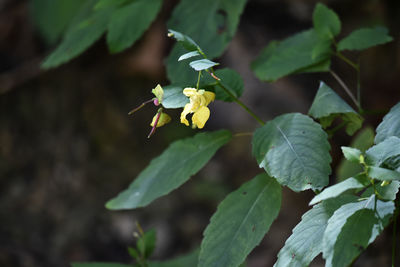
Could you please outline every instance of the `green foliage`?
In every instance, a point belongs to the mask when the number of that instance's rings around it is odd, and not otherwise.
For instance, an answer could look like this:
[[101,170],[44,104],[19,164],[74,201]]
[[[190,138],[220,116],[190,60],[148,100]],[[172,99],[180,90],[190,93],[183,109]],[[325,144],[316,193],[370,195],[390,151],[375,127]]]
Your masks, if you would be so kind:
[[206,70],[213,67],[217,65],[219,65],[220,64],[207,59],[199,59],[201,60],[196,60],[189,63],[190,67],[197,71]]
[[71,263],[71,266],[74,267],[132,267],[132,265],[125,264],[113,263],[106,263],[94,262],[92,263]]
[[[242,95],[244,88],[243,80],[239,74],[234,70],[227,68],[219,69],[214,72],[215,76],[219,78],[221,84],[216,83],[214,79],[210,76],[206,77],[203,82],[203,87],[210,88],[215,91],[216,95],[216,99],[227,102],[232,102],[234,101]],[[223,85],[229,92],[229,95],[222,87]]]
[[110,18],[107,35],[107,41],[109,49],[112,53],[120,52],[131,46],[143,33],[150,25],[155,18],[161,8],[162,0],[136,0],[115,11]]
[[[309,68],[308,71],[316,72],[329,70],[329,65],[321,64],[330,58],[325,57],[312,59],[312,52],[315,46],[319,43],[319,39],[314,29],[311,29],[297,34],[280,42],[273,42],[263,50],[260,56],[252,63],[251,67],[258,78],[265,81],[274,81],[285,76],[293,73],[304,72]],[[322,54],[324,53],[320,52],[318,53]]]
[[348,36],[341,40],[338,44],[338,51],[347,50],[363,50],[377,45],[384,44],[393,40],[393,38],[388,35],[388,30],[383,27],[377,27],[373,28],[366,28],[357,30],[353,32]]
[[199,252],[200,251],[196,250],[186,255],[182,256],[181,256],[175,259],[169,260],[162,262],[158,262],[152,261],[154,262],[149,262],[148,265],[150,267],[182,267],[197,266],[198,259],[199,255]]
[[[395,136],[392,136],[372,147],[366,151],[366,161],[369,165],[378,166],[378,167],[383,165],[389,160],[391,160],[395,158],[400,158],[400,138],[399,138]],[[399,166],[392,166],[394,170],[395,169]]]
[[113,210],[122,209],[129,209],[146,206],[154,200],[162,196],[167,194],[181,185],[185,182],[208,162],[218,149],[230,140],[231,134],[227,131],[222,130],[214,132],[197,134],[196,136],[175,142],[168,147],[161,155],[151,161],[151,163],[146,167],[126,190],[122,192],[115,198],[106,203],[106,207]]
[[260,174],[227,196],[220,204],[217,211],[213,216],[209,224],[204,233],[199,260],[199,267],[205,266],[209,267],[214,266],[239,266],[255,246],[258,245],[279,213],[281,200],[281,187],[274,179],[265,174]]
[[67,1],[61,0],[32,0],[31,3],[30,10],[35,23],[41,33],[45,39],[49,44],[54,44],[61,36],[68,25],[71,21],[75,14],[79,9],[87,0],[71,0]]
[[164,97],[162,103],[163,107],[168,108],[166,109],[179,108],[184,107],[189,101],[187,97],[182,93],[183,89],[183,88],[178,86],[174,86],[170,85],[172,86],[167,86],[163,88],[164,90]]
[[330,145],[327,140],[327,134],[322,130],[320,125],[316,123],[310,118],[304,115],[297,113],[292,113],[279,116],[274,119],[255,131],[253,139],[253,154],[259,165],[265,169],[269,175],[276,178],[279,183],[286,185],[294,191],[300,191],[308,189],[318,190],[328,184],[328,177],[331,171],[330,166],[331,158],[329,154]]
[[360,157],[362,154],[362,153],[359,149],[350,147],[344,147],[342,146],[341,148],[344,155],[346,159],[352,162],[359,163],[360,163]]
[[376,132],[375,143],[379,143],[392,136],[395,136],[400,138],[400,118],[399,120],[400,112],[400,102],[393,107],[391,109],[389,113],[384,117],[382,122],[379,125],[376,130]]
[[340,33],[341,29],[341,24],[340,20],[338,16],[335,12],[324,5],[318,2],[313,13],[313,22],[314,28],[318,35],[322,39],[332,39]]
[[[389,219],[394,210],[394,202],[384,202],[376,199],[373,195],[369,199],[362,201],[346,204],[337,209],[328,221],[327,229],[325,230],[322,244],[323,248],[323,256],[326,260],[326,266],[345,267],[349,265],[370,243],[374,241],[377,236],[389,222]],[[374,208],[376,200],[376,211]]]
[[[220,56],[234,35],[238,24],[240,16],[245,6],[246,0],[206,0],[200,1],[182,0],[174,10],[168,23],[168,27],[175,30],[183,33],[194,39],[209,57],[211,59]],[[169,80],[174,84],[185,84],[190,85],[196,78],[195,72],[189,69],[183,64],[178,62],[178,58],[185,53],[183,48],[175,46],[171,52],[167,60],[167,72]],[[197,50],[189,47],[185,46],[186,49],[190,51]]]
[[337,198],[326,200],[319,204],[314,206],[314,207],[303,215],[300,223],[294,228],[291,236],[287,239],[285,244],[278,254],[278,259],[274,266],[275,267],[299,267],[308,266],[315,257],[322,252],[322,247],[321,245],[324,232],[327,226],[328,220],[337,209],[344,204],[357,200],[356,196],[344,195]]
[[308,114],[317,119],[319,119],[323,128],[328,128],[336,117],[340,117],[346,124],[346,132],[351,135],[362,126],[362,122],[363,120],[359,114],[352,108],[341,98],[328,86],[325,83],[321,82],[320,86]]

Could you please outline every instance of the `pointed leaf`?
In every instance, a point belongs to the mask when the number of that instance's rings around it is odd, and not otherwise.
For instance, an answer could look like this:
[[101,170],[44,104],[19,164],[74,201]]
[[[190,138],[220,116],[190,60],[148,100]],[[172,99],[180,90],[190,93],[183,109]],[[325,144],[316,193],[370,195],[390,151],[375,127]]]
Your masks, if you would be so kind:
[[377,45],[384,44],[393,40],[393,38],[388,35],[388,30],[384,27],[376,27],[372,28],[365,28],[353,31],[352,33],[343,39],[338,43],[338,51],[347,50],[363,50]]
[[164,87],[164,94],[163,99],[162,106],[168,109],[180,108],[184,107],[188,102],[189,104],[189,98],[184,95],[183,92],[183,87],[171,85],[169,86]]
[[115,10],[110,19],[108,27],[107,40],[110,52],[115,53],[120,52],[133,45],[134,42],[139,39],[155,18],[161,7],[162,0],[136,0]]
[[328,221],[336,209],[337,209],[342,205],[356,200],[356,196],[347,195],[343,195],[337,198],[324,201],[321,203],[316,205],[302,216],[301,222],[293,229],[293,233],[286,241],[284,246],[280,251],[278,255],[278,259],[274,266],[275,267],[301,267],[308,266],[317,255],[322,252],[322,247],[321,245],[324,231],[325,231]]
[[326,6],[324,4],[318,3],[315,8],[313,14],[313,20],[314,28],[320,38],[324,39],[325,38],[332,39],[340,33],[341,29],[341,23],[339,18],[337,14]]
[[[366,163],[369,165],[377,166],[379,167],[383,165],[386,161],[391,160],[393,161],[394,158],[400,158],[400,138],[399,138],[395,136],[391,136],[378,144],[372,147],[366,151]],[[395,169],[399,166],[391,166]]]
[[208,69],[217,65],[219,65],[220,64],[207,59],[201,59],[199,60],[193,61],[189,63],[190,67],[192,67],[194,70],[199,71]]
[[[235,33],[239,22],[240,17],[247,0],[205,0],[199,1],[185,0],[181,0],[174,10],[168,24],[169,28],[183,33],[195,40],[210,60],[221,55],[231,40]],[[182,49],[177,50],[176,45],[170,54],[167,60],[167,72],[169,80],[174,84],[181,84],[190,85],[190,83],[195,83],[197,77],[191,69],[187,68],[186,64],[180,63],[176,60],[186,51]],[[189,51],[193,51],[197,49],[189,49]]]
[[198,56],[201,54],[197,51],[194,51],[186,53],[179,57],[178,61],[180,61],[193,57]]
[[389,222],[389,220],[394,210],[394,203],[377,200],[376,205],[376,211],[374,211],[375,199],[373,195],[369,199],[358,202],[346,204],[339,208],[328,221],[328,225],[324,233],[323,242],[323,256],[326,260],[326,267],[346,267],[371,243]]
[[281,187],[274,179],[265,174],[260,174],[227,196],[220,204],[217,211],[213,216],[209,224],[204,233],[199,260],[199,267],[218,267],[239,266],[254,247],[258,245],[279,213],[281,200]]
[[400,172],[395,171],[384,168],[376,167],[372,166],[368,166],[368,175],[372,178],[377,179],[383,181],[400,180]]
[[[293,73],[297,73],[302,70],[314,66],[313,69],[309,69],[306,71],[327,71],[326,64],[320,65],[319,64],[329,59],[329,57],[320,57],[313,59],[312,54],[313,48],[318,44],[319,40],[317,35],[314,30],[309,30],[297,34],[286,39],[278,43],[276,42],[272,43],[263,50],[258,58],[252,63],[251,68],[259,79],[266,81],[274,81],[280,78]],[[322,56],[323,54],[330,55],[328,50],[326,54],[322,51],[318,51]]]
[[154,250],[156,242],[156,232],[153,228],[152,230],[146,231],[143,236],[142,236],[138,239],[136,243],[137,247],[141,254],[142,256],[143,254],[146,258],[150,257]]
[[253,154],[259,165],[265,169],[269,175],[276,178],[281,185],[286,185],[294,191],[300,191],[308,189],[320,189],[328,184],[328,178],[331,171],[330,166],[331,158],[329,152],[330,146],[327,140],[327,135],[322,129],[320,125],[307,116],[297,113],[280,115],[273,120],[268,122],[262,127],[256,130],[253,137]]
[[[383,200],[389,200],[394,201],[399,190],[400,186],[400,181],[391,181],[390,184],[387,184],[383,186],[379,184],[375,184],[375,189],[379,195],[379,198]],[[369,187],[361,196],[362,197],[369,197],[375,194],[374,189],[373,187]]]
[[362,126],[362,120],[361,116],[342,99],[328,86],[324,82],[320,82],[320,86],[308,114],[317,119],[320,119],[323,127],[325,128],[329,127],[334,119],[339,116],[347,123],[347,130],[350,135],[352,134]]
[[313,198],[309,204],[309,205],[313,205],[323,200],[334,198],[349,190],[354,189],[359,189],[364,187],[364,186],[361,182],[356,179],[351,177],[339,183],[338,183],[326,188],[320,193]]
[[229,141],[231,137],[230,131],[220,130],[222,131],[200,133],[192,137],[177,141],[172,144],[159,156],[151,161],[150,165],[146,167],[132,183],[128,188],[106,204],[107,209],[131,209],[145,206],[160,197],[167,194],[181,185],[197,172],[208,162],[218,149]]
[[376,143],[377,144],[383,141],[391,136],[395,136],[400,138],[400,102],[393,107],[391,109],[389,113],[384,117],[382,122],[379,125],[376,130],[375,144]]
[[341,148],[344,155],[347,160],[352,161],[350,162],[360,163],[360,157],[362,154],[362,153],[359,149],[350,147],[346,147],[342,146]]

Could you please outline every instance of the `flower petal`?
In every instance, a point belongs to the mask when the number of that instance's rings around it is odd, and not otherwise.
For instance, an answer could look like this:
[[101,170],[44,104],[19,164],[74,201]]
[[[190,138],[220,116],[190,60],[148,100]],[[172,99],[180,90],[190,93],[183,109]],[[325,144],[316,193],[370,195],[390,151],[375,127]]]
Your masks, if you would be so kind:
[[161,103],[163,99],[164,92],[160,84],[158,84],[153,90],[152,88],[152,92],[156,97],[159,103]]
[[198,94],[197,90],[194,88],[186,88],[183,90],[183,94],[188,97],[194,96],[194,95]]
[[186,118],[187,115],[193,111],[191,111],[192,109],[192,105],[193,104],[189,103],[187,104],[186,104],[181,114],[180,119],[181,123],[186,124],[184,125],[189,126],[189,123],[187,119]]
[[206,104],[204,105],[208,106],[210,102],[211,102],[215,100],[215,93],[207,91],[205,91],[203,95],[206,101]]
[[199,129],[203,128],[210,115],[210,111],[207,107],[203,106],[202,106],[195,112],[192,118],[192,120],[193,124],[197,126]]

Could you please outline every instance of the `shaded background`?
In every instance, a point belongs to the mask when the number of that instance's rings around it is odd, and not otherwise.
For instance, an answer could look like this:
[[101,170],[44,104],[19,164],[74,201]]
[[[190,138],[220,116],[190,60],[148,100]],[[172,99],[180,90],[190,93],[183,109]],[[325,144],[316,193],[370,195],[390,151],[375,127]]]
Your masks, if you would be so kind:
[[[174,120],[168,126],[160,128],[149,141],[146,137],[150,129],[148,125],[155,112],[154,107],[146,107],[132,117],[126,116],[129,110],[153,96],[149,92],[157,83],[168,84],[163,61],[174,42],[166,37],[166,21],[177,1],[165,1],[160,15],[139,42],[125,52],[110,56],[103,39],[78,58],[56,69],[45,71],[39,69],[39,63],[54,47],[47,45],[35,26],[30,13],[29,0],[0,0],[0,267],[68,266],[71,261],[97,261],[132,262],[125,248],[134,244],[133,232],[136,220],[146,229],[155,228],[157,232],[157,246],[154,259],[170,258],[198,247],[202,237],[202,233],[217,205],[227,194],[261,171],[251,156],[251,137],[236,138],[218,152],[211,162],[180,189],[142,209],[119,212],[105,210],[104,203],[125,188],[149,162],[152,158],[158,155],[173,141],[197,132],[179,123],[179,110],[170,112]],[[326,74],[309,74],[297,75],[269,84],[258,81],[250,71],[249,64],[269,41],[283,38],[312,26],[311,16],[316,0],[249,0],[243,15],[235,38],[219,61],[221,65],[233,68],[243,75],[246,90],[241,100],[251,106],[265,121],[285,112],[307,112],[321,79],[342,93],[334,80]],[[338,13],[342,20],[342,37],[356,28],[377,23],[386,25],[395,42],[363,52],[361,60],[363,99],[363,106],[370,109],[387,109],[399,101],[400,48],[399,43],[400,1],[363,0],[357,1],[332,0],[324,2]],[[279,250],[308,207],[313,192],[294,193],[284,188],[281,213],[262,242],[248,258],[248,267],[272,266]],[[252,131],[258,125],[236,105],[217,101],[209,106],[212,114],[204,130],[227,128],[236,133]],[[362,255],[354,266],[389,266],[391,254],[391,226]],[[340,131],[331,141],[334,169],[341,156],[339,145],[348,145],[351,139]],[[356,75],[351,68],[335,60],[332,67],[354,88]],[[365,124],[376,127],[382,116],[368,116]],[[311,266],[324,266],[320,255]],[[349,54],[355,61],[359,54]]]

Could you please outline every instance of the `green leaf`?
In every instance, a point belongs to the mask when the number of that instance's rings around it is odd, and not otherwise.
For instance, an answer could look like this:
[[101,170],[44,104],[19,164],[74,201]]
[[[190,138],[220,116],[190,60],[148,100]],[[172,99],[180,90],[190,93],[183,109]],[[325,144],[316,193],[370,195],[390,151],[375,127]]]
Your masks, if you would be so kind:
[[341,148],[344,155],[347,160],[352,161],[350,162],[360,163],[360,157],[362,154],[362,153],[359,149],[350,147],[346,147],[342,146]]
[[61,43],[44,61],[42,64],[42,68],[49,68],[56,67],[66,62],[79,55],[99,39],[105,31],[110,17],[115,7],[106,8],[93,11],[93,7],[97,0],[89,0],[83,4],[79,12],[68,30],[65,34]]
[[128,252],[132,258],[136,260],[140,259],[140,257],[139,253],[136,249],[132,247],[128,247]]
[[[185,0],[181,0],[174,10],[168,24],[168,28],[181,32],[193,38],[205,53],[210,60],[221,55],[231,40],[235,33],[239,22],[240,16],[245,6],[246,0],[205,0],[199,1]],[[195,82],[197,78],[193,71],[184,64],[179,64],[178,59],[183,53],[185,53],[183,49],[178,49],[175,45],[167,60],[167,72],[169,80],[174,84],[182,84],[189,85]],[[197,49],[187,49],[193,51]]]
[[[369,127],[362,130],[353,140],[350,145],[351,147],[356,148],[363,152],[373,145],[374,141],[374,130],[370,127]],[[336,171],[338,180],[341,181],[347,178],[355,175],[361,172],[362,168],[360,164],[348,161],[349,160],[342,159],[338,166]]]
[[254,247],[258,245],[279,213],[281,200],[281,186],[273,179],[265,174],[261,174],[244,184],[237,190],[229,194],[219,205],[217,211],[212,217],[210,223],[205,230],[199,258],[199,267],[205,266],[210,267],[214,266],[217,267],[239,266]]
[[151,161],[150,165],[146,167],[125,191],[121,192],[118,196],[107,202],[106,207],[113,210],[130,209],[146,206],[154,200],[162,196],[167,194],[181,185],[202,168],[211,158],[219,148],[228,142],[231,138],[230,132],[221,129],[221,131],[200,133],[192,137],[177,141],[173,143],[159,156]]
[[[270,43],[262,52],[256,60],[252,62],[251,67],[259,79],[266,81],[274,81],[285,76],[293,73],[306,72],[328,71],[327,66],[330,65],[325,63],[330,57],[320,57],[313,59],[312,56],[312,51],[319,41],[318,36],[313,29],[296,34],[278,43],[274,42]],[[328,53],[323,53],[323,51],[319,51],[319,54],[323,55],[324,54],[329,55],[329,51],[325,51]]]
[[189,98],[184,95],[183,92],[183,87],[171,85],[169,86],[164,87],[164,94],[162,104],[163,107],[168,109],[175,108],[180,108],[184,107],[188,102],[189,104]]
[[186,50],[191,51],[201,51],[201,49],[193,39],[186,35],[177,31],[175,31],[171,29],[169,29],[169,37],[173,37],[176,41],[180,42]]
[[256,130],[253,137],[253,154],[257,161],[260,167],[264,168],[270,176],[275,177],[281,185],[286,185],[294,191],[299,191],[309,189],[318,190],[327,185],[330,172],[331,172],[330,166],[331,158],[329,152],[330,146],[327,140],[327,134],[322,130],[320,125],[307,116],[297,113],[280,115],[273,120],[268,122],[262,127]]
[[343,39],[338,43],[338,51],[347,50],[363,50],[377,45],[384,44],[393,40],[393,38],[388,35],[388,30],[384,27],[376,27],[372,28],[365,28],[353,31],[352,33]]
[[140,251],[141,255],[143,255],[147,258],[150,257],[154,250],[156,242],[156,231],[154,230],[149,230],[144,233],[144,235],[139,238],[136,244],[139,251]]
[[340,117],[347,124],[346,131],[349,135],[351,135],[362,126],[362,122],[363,120],[359,114],[342,99],[328,86],[324,82],[320,82],[320,86],[309,111],[309,115],[321,121],[321,125],[325,128],[329,127],[333,121],[336,117]]
[[194,51],[186,53],[179,57],[178,61],[180,61],[193,57],[198,56],[201,54],[197,51]]
[[313,198],[309,204],[309,205],[313,205],[321,201],[328,199],[334,198],[349,190],[363,188],[364,186],[361,182],[356,179],[352,177],[333,185],[324,189],[324,190]]
[[400,173],[396,171],[391,170],[384,168],[376,167],[372,166],[368,166],[368,175],[372,178],[377,179],[383,181],[400,180]]
[[302,216],[301,222],[294,228],[291,236],[287,239],[283,248],[279,252],[277,261],[273,267],[299,267],[308,266],[317,255],[322,252],[322,246],[321,246],[323,235],[327,225],[328,220],[337,209],[344,204],[357,200],[356,196],[347,195],[343,195],[334,199],[330,199],[316,205]]
[[97,262],[85,263],[81,263],[75,262],[77,263],[71,263],[71,266],[74,267],[132,267],[132,265],[125,264],[113,263],[105,263]]
[[[242,95],[244,88],[244,84],[242,79],[239,73],[232,69],[225,68],[223,69],[218,69],[214,74],[220,79],[220,83],[234,96],[238,98]],[[220,85],[216,84],[215,79],[210,76],[206,76],[203,82],[202,86],[206,87],[212,85],[216,94],[216,99],[227,102],[231,102],[236,100],[228,94]]]
[[107,41],[110,52],[115,53],[119,52],[131,46],[135,41],[139,39],[155,18],[161,7],[162,0],[136,0],[114,11],[112,15],[108,26]]
[[318,3],[315,8],[313,14],[313,22],[314,28],[319,37],[323,39],[327,38],[332,39],[340,33],[341,29],[341,23],[339,18],[337,14],[326,6],[324,4]]
[[[400,138],[399,138],[395,136],[390,136],[392,137],[387,138],[383,141],[367,150],[366,153],[366,158],[365,160],[368,165],[378,166],[379,167],[383,165],[386,161],[400,158]],[[399,166],[394,166],[393,165],[394,169],[398,167]]]
[[178,257],[174,259],[161,262],[148,262],[148,267],[186,267],[197,266],[199,253],[199,249],[194,251],[186,255]]
[[189,63],[190,67],[197,71],[205,70],[213,67],[217,65],[219,65],[220,64],[207,59],[199,59],[201,60],[196,60]]
[[378,126],[376,130],[375,144],[376,143],[377,144],[383,141],[391,136],[395,136],[400,138],[400,102],[393,107],[391,109],[388,114],[386,114],[382,121]]
[[85,2],[81,0],[71,0],[67,1],[57,0],[32,0],[30,5],[30,9],[34,22],[45,39],[47,43],[54,44],[61,36],[79,9]]
[[[392,181],[388,184],[383,186],[379,184],[375,184],[375,190],[378,192],[380,199],[394,201],[399,190],[400,186],[400,181]],[[374,189],[373,187],[369,187],[361,196],[364,197],[370,197],[371,195],[375,194]]]
[[328,224],[323,237],[323,256],[326,260],[326,267],[336,266],[335,267],[348,266],[370,243],[374,241],[377,236],[389,222],[389,220],[394,210],[394,203],[377,200],[376,205],[376,211],[374,211],[375,201],[374,195],[368,199],[358,202],[346,204],[335,211],[332,217],[328,220]]
[[314,47],[311,55],[313,60],[323,60],[330,57],[332,53],[331,45],[332,47],[332,42],[330,39],[326,39],[324,40],[319,40]]

